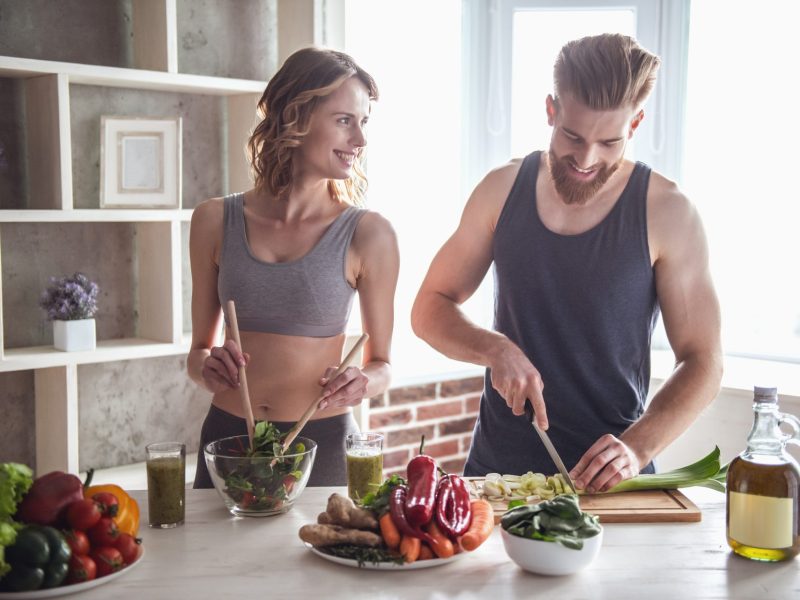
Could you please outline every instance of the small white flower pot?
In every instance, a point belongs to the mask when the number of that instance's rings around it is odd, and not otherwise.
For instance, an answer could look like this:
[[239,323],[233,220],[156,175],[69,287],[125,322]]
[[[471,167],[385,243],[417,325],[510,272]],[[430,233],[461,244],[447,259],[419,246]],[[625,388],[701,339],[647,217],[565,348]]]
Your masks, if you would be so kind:
[[59,350],[66,351],[90,351],[95,349],[96,345],[96,338],[95,319],[84,319],[80,320],[53,320],[54,347]]

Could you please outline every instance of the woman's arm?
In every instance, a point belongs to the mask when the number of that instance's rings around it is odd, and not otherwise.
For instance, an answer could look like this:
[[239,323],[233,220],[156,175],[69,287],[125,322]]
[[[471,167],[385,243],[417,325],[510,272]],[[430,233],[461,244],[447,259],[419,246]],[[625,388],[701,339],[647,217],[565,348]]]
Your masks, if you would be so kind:
[[[328,382],[324,376],[321,382],[325,387],[320,408],[358,405],[362,400],[380,394],[388,388],[391,379],[390,350],[394,318],[394,300],[399,268],[399,253],[396,235],[390,223],[379,214],[370,212],[363,216],[357,227],[349,251],[349,261],[353,266],[354,278],[359,297],[363,331],[370,336],[364,348],[363,368],[350,367],[333,381]],[[330,368],[325,376],[332,374]]]
[[237,362],[245,360],[233,340],[226,340],[223,347],[214,347],[222,324],[222,313],[217,291],[218,259],[221,241],[224,204],[222,199],[216,198],[202,203],[193,211],[190,233],[190,258],[192,278],[192,343],[187,359],[187,372],[192,379],[213,393],[239,386]]

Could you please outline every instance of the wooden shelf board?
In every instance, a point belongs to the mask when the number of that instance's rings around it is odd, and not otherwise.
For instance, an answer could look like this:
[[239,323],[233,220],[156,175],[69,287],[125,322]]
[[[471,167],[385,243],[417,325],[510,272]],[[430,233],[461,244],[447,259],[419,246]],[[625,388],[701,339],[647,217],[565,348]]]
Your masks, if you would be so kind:
[[9,223],[26,222],[41,223],[52,222],[56,223],[69,222],[168,222],[176,220],[187,222],[191,220],[192,209],[85,209],[63,210],[37,210],[0,210],[0,223]]
[[183,354],[188,353],[190,337],[184,336],[183,342],[177,344],[158,342],[140,338],[132,338],[98,341],[95,351],[65,352],[57,350],[51,346],[43,346],[7,349],[3,358],[0,362],[0,372],[7,372],[64,366],[70,364],[88,364]]
[[90,65],[84,64],[0,56],[0,77],[21,78],[37,77],[42,75],[63,73],[67,75],[70,83],[92,85],[218,95],[232,95],[263,92],[266,82],[253,80],[233,79],[209,76]]

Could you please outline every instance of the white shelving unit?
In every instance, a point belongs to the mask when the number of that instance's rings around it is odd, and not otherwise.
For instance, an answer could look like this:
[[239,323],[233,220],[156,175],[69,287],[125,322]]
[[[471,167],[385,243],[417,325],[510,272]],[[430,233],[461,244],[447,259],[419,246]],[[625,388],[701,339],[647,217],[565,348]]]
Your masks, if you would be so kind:
[[[137,241],[135,253],[138,320],[136,337],[99,341],[94,352],[60,352],[49,346],[6,348],[3,338],[3,318],[12,319],[13,306],[2,306],[3,297],[0,289],[0,372],[33,370],[35,384],[36,470],[40,473],[58,469],[78,473],[78,365],[186,354],[191,338],[183,331],[181,227],[191,219],[191,210],[153,210],[75,209],[73,201],[71,128],[70,119],[70,84],[78,84],[225,97],[227,117],[224,142],[239,147],[254,124],[256,104],[263,90],[265,82],[177,73],[177,37],[175,0],[133,0],[133,55],[136,68],[121,68],[0,56],[0,77],[21,80],[27,117],[24,125],[28,149],[29,208],[22,210],[0,210],[0,223],[86,223],[125,222],[133,224]],[[248,166],[240,153],[227,153],[228,190],[246,189],[250,185]]]
[[[183,331],[181,226],[191,220],[191,210],[127,210],[75,208],[73,200],[70,94],[72,84],[224,97],[226,120],[221,144],[229,148],[240,147],[255,123],[255,108],[266,83],[259,81],[178,73],[178,37],[176,0],[132,0],[132,37],[134,69],[0,56],[0,77],[22,80],[26,118],[24,125],[28,151],[28,208],[23,210],[0,210],[0,224],[29,223],[131,223],[135,226],[136,243],[138,328],[135,337],[99,341],[94,352],[61,352],[47,346],[6,349],[3,337],[3,317],[10,318],[13,307],[4,307],[0,285],[0,372],[33,370],[35,386],[36,470],[41,474],[55,469],[78,473],[78,365],[186,354],[191,337]],[[278,63],[298,48],[312,44],[342,46],[344,0],[278,0]],[[242,190],[251,186],[249,168],[241,153],[226,153],[227,189]]]

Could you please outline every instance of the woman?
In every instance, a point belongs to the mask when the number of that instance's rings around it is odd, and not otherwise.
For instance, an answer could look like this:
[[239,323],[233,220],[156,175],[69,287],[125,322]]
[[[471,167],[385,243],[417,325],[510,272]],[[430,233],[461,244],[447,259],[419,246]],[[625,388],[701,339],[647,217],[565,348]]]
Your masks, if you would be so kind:
[[[193,338],[187,366],[190,377],[215,394],[203,426],[194,488],[212,487],[201,448],[212,440],[247,433],[239,390],[238,366],[246,364],[251,405],[255,420],[269,420],[285,433],[299,418],[315,398],[322,396],[319,408],[301,434],[319,443],[309,485],[342,485],[346,482],[344,436],[357,428],[351,408],[387,389],[390,377],[389,349],[393,324],[393,301],[399,265],[396,237],[389,223],[378,214],[353,206],[360,202],[367,184],[360,167],[366,142],[366,127],[372,102],[379,96],[374,79],[344,53],[308,47],[291,55],[269,83],[258,105],[262,120],[247,143],[256,187],[243,193],[204,201],[193,212],[190,239]],[[363,329],[370,337],[364,348],[363,367],[351,366],[333,380],[327,380],[341,361],[347,321],[355,290],[359,297]],[[215,346],[225,305],[231,298],[235,303],[242,348],[237,347],[228,330],[223,345]]]

